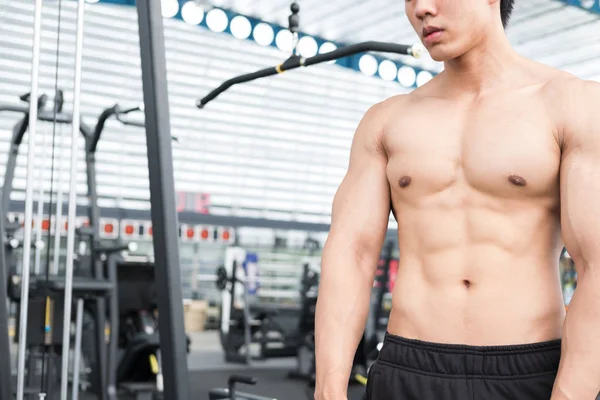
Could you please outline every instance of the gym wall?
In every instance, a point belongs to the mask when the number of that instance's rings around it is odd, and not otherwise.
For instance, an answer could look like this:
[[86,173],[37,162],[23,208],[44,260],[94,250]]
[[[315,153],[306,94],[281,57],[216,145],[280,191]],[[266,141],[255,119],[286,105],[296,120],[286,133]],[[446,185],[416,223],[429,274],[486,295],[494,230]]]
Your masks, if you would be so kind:
[[[176,187],[178,191],[210,194],[211,213],[266,218],[328,223],[333,195],[346,170],[352,137],[357,124],[368,107],[383,99],[408,90],[396,83],[388,82],[333,65],[322,65],[292,72],[233,88],[199,111],[194,102],[228,78],[277,63],[289,56],[279,50],[186,24],[181,20],[164,19],[172,133],[179,140],[173,144]],[[140,61],[135,7],[88,3],[86,7],[81,106],[83,120],[92,126],[103,109],[118,103],[126,107],[135,105],[142,100]],[[97,157],[98,189],[102,207],[149,209],[148,175],[144,131],[110,120],[99,145]],[[18,96],[29,91],[32,36],[33,0],[0,0],[0,102],[18,103]],[[75,2],[63,1],[60,43],[58,86],[65,91],[65,112],[72,109],[73,64],[75,33]],[[40,71],[40,92],[53,97],[57,38],[58,2],[44,2],[42,44]],[[39,124],[35,159],[45,162],[44,179],[46,194],[50,187],[51,124]],[[14,184],[13,200],[24,200],[27,135],[21,148]],[[11,129],[17,119],[3,115],[0,121],[0,172],[3,176]],[[68,183],[70,126],[64,126],[61,131],[66,135],[61,147],[64,158],[62,179]],[[80,143],[78,186],[79,203],[85,204],[85,180],[82,141]]]

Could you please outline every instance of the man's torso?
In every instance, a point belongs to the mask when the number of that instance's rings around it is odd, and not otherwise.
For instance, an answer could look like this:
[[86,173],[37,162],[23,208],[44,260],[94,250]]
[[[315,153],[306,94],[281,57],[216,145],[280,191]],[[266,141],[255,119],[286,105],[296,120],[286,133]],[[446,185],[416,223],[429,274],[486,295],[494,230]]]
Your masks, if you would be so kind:
[[461,98],[443,93],[434,81],[410,95],[391,100],[382,140],[388,159],[387,174],[390,185],[393,212],[397,220],[400,249],[400,263],[393,295],[393,306],[388,329],[392,334],[426,341],[478,345],[497,345],[538,342],[560,337],[564,311],[560,280],[557,268],[559,255],[563,246],[560,233],[559,173],[561,152],[557,121],[553,112],[557,99],[549,98],[547,87],[555,73],[540,69],[541,78],[475,98]]

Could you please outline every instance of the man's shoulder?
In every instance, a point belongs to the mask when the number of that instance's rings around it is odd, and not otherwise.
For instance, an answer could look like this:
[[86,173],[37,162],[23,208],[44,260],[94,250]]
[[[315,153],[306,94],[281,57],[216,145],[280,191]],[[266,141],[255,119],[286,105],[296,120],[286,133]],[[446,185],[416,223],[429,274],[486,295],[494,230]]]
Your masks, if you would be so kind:
[[362,123],[375,123],[382,126],[384,125],[392,113],[396,110],[404,108],[408,99],[409,94],[400,94],[382,100],[370,106],[362,118]]
[[389,97],[377,103],[371,108],[373,112],[378,113],[386,113],[400,106],[404,106],[408,105],[411,100],[414,96],[413,95],[414,92],[410,92],[412,93],[399,94]]
[[548,73],[543,76],[543,93],[549,98],[559,102],[564,106],[579,104],[586,101],[587,95],[597,95],[600,91],[600,83],[598,82],[583,79],[565,71],[554,69],[550,69]]
[[599,131],[591,128],[590,123],[596,120],[598,99],[600,101],[600,83],[598,82],[583,79],[564,71],[558,71],[554,76],[545,83],[542,90],[545,101],[550,107],[551,114],[556,120],[560,140],[564,144],[568,145],[571,143],[579,142],[584,136],[595,134]]
[[398,94],[380,101],[370,106],[363,116],[360,122],[356,133],[359,137],[366,138],[372,143],[376,143],[379,148],[383,150],[384,137],[386,133],[391,125],[398,122],[398,119],[407,114],[407,110],[412,100],[411,94]]
[[[409,93],[399,94],[389,97],[371,106],[367,112],[366,116],[374,117],[380,119],[387,119],[390,115],[397,116],[405,113],[407,109],[415,105],[421,95],[417,93],[417,89]],[[397,112],[401,110],[401,113]]]
[[556,86],[556,89],[561,91],[565,95],[569,95],[572,100],[577,102],[582,105],[581,103],[587,103],[591,100],[587,96],[593,96],[597,102],[600,92],[600,82],[584,79],[571,75],[566,75],[555,82]]

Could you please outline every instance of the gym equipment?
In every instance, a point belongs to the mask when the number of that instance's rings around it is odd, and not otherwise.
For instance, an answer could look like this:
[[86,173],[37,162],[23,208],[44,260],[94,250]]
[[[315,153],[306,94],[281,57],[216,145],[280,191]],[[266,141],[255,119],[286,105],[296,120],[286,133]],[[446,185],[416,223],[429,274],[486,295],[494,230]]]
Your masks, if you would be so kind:
[[160,0],[136,1],[138,17],[143,90],[144,94],[145,123],[150,189],[150,197],[154,244],[156,284],[160,318],[161,358],[164,366],[165,398],[169,400],[190,400],[189,374],[186,357],[182,357],[186,350],[186,344],[183,314],[179,256],[178,221],[175,203],[175,191],[172,156],[172,137],[170,133],[169,108],[163,104],[168,98],[166,65],[161,4]]
[[[80,123],[80,131],[85,139],[86,165],[89,205],[88,210],[89,226],[75,229],[80,241],[89,250],[89,254],[83,254],[76,260],[78,276],[73,279],[74,296],[96,304],[93,311],[95,344],[94,355],[84,354],[84,360],[88,362],[92,371],[91,390],[104,398],[107,392],[115,392],[116,385],[123,382],[129,375],[128,369],[140,367],[131,361],[136,352],[132,349],[122,361],[126,364],[119,364],[118,377],[114,379],[110,378],[117,356],[115,350],[107,356],[104,341],[104,333],[106,309],[105,302],[114,297],[111,293],[117,289],[116,279],[106,280],[105,275],[116,267],[116,263],[106,267],[104,259],[112,260],[111,253],[127,250],[134,251],[130,246],[105,247],[99,243],[99,210],[97,202],[95,171],[95,153],[99,139],[107,119],[115,114],[121,122],[120,116],[139,109],[140,107],[123,110],[118,104],[103,111],[94,129],[90,129],[87,125]],[[30,276],[30,297],[38,300],[31,300],[28,320],[30,324],[37,324],[46,311],[45,299],[50,298],[62,306],[65,287],[63,278],[57,276],[57,254],[55,254],[54,272],[46,277],[38,276]],[[15,125],[5,179],[3,198],[9,199],[19,146],[28,126],[28,118],[26,116]],[[53,329],[52,340],[44,339],[45,335],[27,335],[28,358],[41,358],[42,346],[51,346],[55,349],[61,347],[63,342],[60,338],[61,330]],[[9,269],[13,272],[9,281],[9,297],[19,305],[21,298],[21,279],[14,266]],[[15,248],[21,245],[11,237],[13,231],[20,228],[20,224],[11,224],[8,230],[3,224],[4,237],[9,248]],[[112,301],[116,315],[111,317],[111,326],[115,327],[111,343],[117,343],[119,303]],[[50,120],[54,115],[43,109],[47,96],[40,96],[38,120]],[[62,113],[56,115],[57,122],[67,124],[72,122],[72,116]],[[0,111],[26,112],[25,107],[7,106],[0,106]],[[54,320],[48,321],[46,329],[51,329],[62,315],[54,312]],[[157,335],[150,346],[153,352],[159,351]],[[2,258],[5,266],[14,264],[5,253]],[[133,391],[129,385],[129,392],[139,390],[144,392],[148,389],[137,384]],[[134,348],[143,351],[147,346],[141,346],[139,337]],[[118,268],[132,266],[122,261]],[[29,99],[29,94],[20,97],[25,101]],[[91,337],[85,334],[84,343]],[[122,347],[127,348],[127,343],[121,342]],[[142,333],[147,327],[139,326]],[[146,364],[151,364],[150,360],[146,357]],[[146,312],[140,308],[139,313]],[[20,331],[19,323],[16,332]]]
[[241,383],[249,385],[254,385],[258,382],[255,378],[237,375],[231,375],[228,380],[228,389],[218,388],[214,389],[209,392],[209,400],[277,400],[277,399],[269,397],[260,396],[242,392],[238,392],[235,387],[236,383]]
[[[370,367],[376,359],[381,345],[382,335],[385,331],[387,323],[382,314],[384,296],[388,289],[390,264],[393,260],[394,242],[390,241],[386,245],[379,263],[372,292],[368,317],[364,333],[360,341],[355,354],[350,380],[351,383],[364,383]],[[310,386],[315,384],[315,365],[314,316],[318,292],[320,269],[307,263],[304,267],[301,294],[303,313],[298,330],[300,334],[296,356],[296,369],[287,374],[290,379],[299,379],[307,381]]]
[[290,372],[288,377],[292,379],[298,379],[305,380],[314,385],[315,377],[315,340],[314,336],[315,316],[317,298],[320,272],[320,268],[313,263],[307,262],[304,265],[301,289],[301,313],[298,326],[298,334],[299,338],[296,349],[296,369]]
[[[155,268],[154,263],[147,258],[125,259],[120,254],[104,255],[99,246],[99,219],[100,213],[96,188],[95,155],[97,147],[107,120],[113,116],[121,123],[140,127],[144,124],[121,118],[135,111],[143,111],[143,104],[130,108],[124,108],[116,104],[101,113],[93,132],[86,135],[86,167],[88,184],[89,212],[90,227],[86,234],[89,239],[90,257],[95,266],[94,273],[98,276],[108,276],[114,287],[114,294],[110,299],[109,309],[111,332],[109,343],[107,369],[100,368],[92,372],[105,384],[95,388],[94,393],[114,399],[119,388],[139,399],[151,398],[149,396],[160,396],[164,387],[163,383],[156,297],[157,297],[154,272]],[[103,333],[104,327],[102,315],[99,311],[95,317],[97,331]],[[100,358],[107,357],[97,351],[89,356],[93,358],[100,354]],[[186,336],[188,353],[190,341]],[[107,378],[101,376],[108,371]]]
[[[27,314],[29,326],[34,327],[39,326],[41,321],[45,320],[44,329],[31,329],[27,330],[26,345],[30,362],[30,372],[35,359],[43,357],[44,349],[50,349],[50,355],[64,346],[62,336],[64,332],[59,320],[64,317],[62,310],[64,303],[64,292],[66,288],[63,276],[50,276],[48,280],[41,276],[30,276],[29,310]],[[90,301],[109,296],[113,289],[111,282],[105,281],[96,281],[88,278],[74,277],[72,285],[73,298],[79,302]],[[22,313],[22,302],[20,297],[22,288],[20,275],[13,275],[9,282],[9,295],[12,301],[20,305],[18,315]],[[36,386],[31,376],[28,380],[29,387]],[[16,327],[17,335],[22,331],[19,322]],[[52,375],[48,379],[48,383],[52,383]],[[76,336],[81,333],[76,331]]]
[[[76,229],[81,241],[91,253],[80,256],[78,267],[83,276],[74,276],[73,281],[74,297],[94,302],[110,300],[109,310],[111,331],[110,348],[107,353],[104,333],[106,309],[104,303],[100,308],[95,307],[92,313],[93,335],[85,335],[83,341],[92,343],[87,345],[83,358],[90,367],[91,391],[104,398],[114,398],[118,387],[141,398],[162,390],[160,367],[158,321],[152,312],[156,309],[155,298],[153,264],[149,262],[127,262],[117,253],[123,250],[136,251],[132,246],[118,246],[111,248],[99,243],[99,209],[97,203],[95,172],[95,151],[105,123],[110,116],[122,114],[121,108],[116,105],[102,112],[93,131],[83,124],[81,131],[86,141],[86,169],[88,177],[89,226]],[[30,301],[29,324],[38,323],[44,314],[47,291],[54,291],[52,299],[65,289],[62,277],[51,275],[47,278],[34,276],[30,278],[30,295],[37,292],[38,301]],[[16,302],[20,302],[20,290],[21,276],[14,274],[9,282],[10,298]],[[151,293],[144,297],[144,304],[126,299],[127,295],[147,292],[152,288]],[[44,338],[30,335],[27,345],[30,350],[42,345]],[[139,279],[140,273],[135,278],[130,274],[137,266],[152,273],[146,275],[149,279]],[[53,346],[61,346],[60,330],[54,330]],[[136,287],[127,286],[121,291],[122,281],[135,282]],[[61,115],[61,121],[67,123],[73,119],[68,115]],[[160,371],[154,371],[153,365],[157,366]],[[27,127],[22,122],[18,127]],[[120,317],[126,323],[119,323]],[[82,333],[77,329],[76,336]],[[62,316],[55,313],[54,318]]]
[[[42,357],[44,348],[49,346],[52,354],[63,345],[63,330],[58,327],[59,319],[65,316],[55,309],[57,305],[64,306],[64,298],[67,285],[63,277],[58,276],[57,254],[56,253],[53,271],[46,271],[46,276],[28,276],[30,302],[26,321],[32,326],[37,326],[47,313],[51,312],[52,318],[46,317],[45,330],[52,332],[49,336],[42,331],[30,330],[26,336],[25,347],[29,349],[27,357],[33,359]],[[105,352],[103,348],[105,311],[104,302],[113,289],[113,284],[105,279],[100,265],[92,279],[87,273],[75,277],[71,285],[76,298],[96,302],[97,332],[97,365],[91,366],[97,371],[107,371]],[[8,209],[14,172],[22,138],[30,125],[29,111],[26,106],[0,105],[0,111],[9,111],[25,114],[13,129],[13,134],[2,193],[3,197],[3,215]],[[11,272],[8,290],[10,299],[19,305],[18,316],[24,307],[22,304],[22,275],[17,274],[15,262],[9,257],[12,252],[8,252],[2,258],[4,272]],[[61,112],[62,104],[62,92],[58,91],[54,102],[55,108],[52,112],[44,109],[47,99],[46,95],[40,96],[37,103],[38,112],[37,120],[46,121],[55,121],[62,124],[73,123],[73,116]],[[93,228],[81,228],[76,230],[79,237],[90,237],[89,245],[93,252],[106,254],[131,248],[119,246],[98,248]],[[98,219],[95,190],[94,165],[91,161],[88,165],[88,194],[90,199],[94,199],[90,208],[90,219],[94,225]],[[20,242],[12,236],[15,230],[21,227],[18,223],[5,225],[2,236],[8,246],[2,247],[12,249],[22,246]],[[83,269],[89,272],[92,268],[92,257],[87,263],[85,258],[77,260],[77,269]],[[78,129],[86,139],[92,137],[92,130],[86,125],[80,122]],[[94,388],[104,387],[105,376],[99,376],[99,380],[91,382]],[[20,334],[23,320],[19,318],[17,325],[17,333]],[[20,97],[22,101],[30,101],[31,95],[27,94]],[[41,215],[38,215],[38,227],[41,221]],[[32,378],[28,378],[31,387]],[[99,131],[97,126],[95,132]]]
[[315,240],[309,238],[306,242],[306,246],[309,250],[309,255],[303,265],[303,271],[300,290],[300,296],[301,312],[298,327],[298,339],[296,350],[296,369],[287,374],[289,378],[305,380],[312,384],[315,382],[315,339],[314,334],[316,305],[317,301],[319,280],[320,276],[320,257],[314,257],[314,253],[320,248],[320,244]]
[[[85,156],[87,181],[88,213],[89,226],[80,229],[79,233],[89,254],[83,255],[87,269],[87,273],[98,279],[106,279],[107,276],[112,277],[113,292],[111,297],[104,299],[96,299],[93,310],[95,349],[93,356],[86,352],[85,357],[91,359],[92,381],[91,391],[99,395],[104,400],[112,397],[116,390],[117,383],[113,366],[117,356],[114,352],[113,345],[117,341],[118,325],[118,303],[114,302],[117,295],[117,281],[113,269],[117,267],[107,262],[113,258],[101,248],[99,227],[100,211],[98,205],[98,200],[96,178],[96,150],[107,120],[112,116],[119,113],[120,108],[116,105],[103,111],[98,118],[94,128],[82,130],[85,143]],[[107,309],[106,303],[108,300],[111,304],[110,313],[111,336],[109,342],[111,351],[107,352],[104,344]]]
[[383,302],[385,294],[388,292],[390,265],[393,261],[395,248],[397,247],[395,241],[388,241],[384,247],[383,254],[378,266],[370,301],[370,308],[364,334],[359,345],[359,350],[355,359],[355,365],[360,365],[364,371],[354,371],[357,373],[366,372],[374,361],[377,354],[378,345],[382,342],[384,333],[387,326],[387,317],[383,321]]
[[305,58],[297,54],[297,42],[299,23],[299,15],[300,8],[295,1],[291,6],[292,13],[289,18],[289,29],[294,36],[294,44],[292,54],[289,58],[282,63],[276,66],[267,68],[251,73],[238,76],[230,79],[224,82],[217,88],[204,97],[196,101],[196,106],[201,109],[231,87],[235,85],[250,82],[254,80],[284,73],[286,71],[296,69],[302,67],[307,67],[339,59],[345,57],[365,52],[374,52],[393,53],[412,56],[419,59],[425,51],[424,45],[418,43],[411,46],[398,44],[373,41],[362,42],[337,49],[327,53],[319,54],[313,57]]
[[[7,299],[7,289],[4,283],[6,280],[6,272],[7,246],[5,246],[5,235],[6,224],[4,220],[4,215],[0,215],[0,285],[0,299]],[[10,354],[10,346],[8,333],[9,329],[8,322],[9,321],[7,307],[3,306],[0,309],[0,332],[6,332],[6,335],[0,334],[0,354]],[[11,399],[13,395],[12,390],[12,382],[10,370],[0,368],[0,400],[6,400]],[[2,191],[0,189],[0,196],[2,195]]]
[[[154,264],[146,261],[126,261],[119,255],[115,255],[107,260],[107,267],[115,280],[116,294],[110,307],[118,310],[117,324],[114,328],[115,340],[110,342],[110,353],[109,371],[115,371],[110,377],[109,383],[112,387],[116,386],[139,399],[150,399],[154,396],[161,396],[163,390],[162,369],[160,353],[160,340],[158,332],[158,319],[156,315],[156,289],[154,283]],[[111,325],[111,335],[113,330]]]
[[[250,364],[252,360],[261,360],[273,358],[295,357],[298,338],[297,328],[301,309],[295,305],[257,304],[250,304],[248,298],[249,282],[253,279],[245,273],[242,277],[241,266],[246,264],[247,255],[245,250],[239,247],[230,247],[226,250],[225,265],[217,269],[217,277],[216,285],[222,292],[220,336],[226,362]],[[260,344],[260,355],[254,357],[250,354],[250,344]]]
[[[183,335],[183,323],[181,294],[171,289],[179,286],[179,269],[168,268],[167,265],[178,265],[178,252],[176,234],[176,217],[173,199],[168,199],[175,194],[170,159],[170,134],[166,145],[160,143],[162,136],[160,132],[168,129],[168,111],[158,108],[158,101],[167,98],[165,85],[160,83],[166,81],[166,73],[164,69],[164,49],[155,46],[163,46],[160,5],[158,1],[138,2],[138,9],[144,90],[151,109],[146,116],[149,122],[147,129],[148,149],[150,164],[151,198],[153,218],[155,247],[160,249],[158,258],[159,272],[156,277],[159,284],[158,296],[161,304],[161,317],[165,322],[163,347],[167,350],[162,358],[170,368],[165,369],[168,378],[166,384],[169,399],[189,400],[186,361],[177,356],[184,347],[183,337],[170,334],[178,330]],[[23,251],[23,270],[20,295],[21,309],[19,324],[19,348],[17,382],[17,400],[22,400],[24,395],[25,358],[29,304],[30,269],[33,193],[32,189],[36,123],[38,116],[35,101],[38,96],[38,83],[41,35],[41,20],[42,0],[36,0],[34,9],[33,54],[31,85],[31,102],[28,113],[30,130],[28,152]],[[71,161],[67,245],[67,258],[64,291],[63,327],[70,326],[73,289],[73,274],[75,229],[75,212],[76,146],[79,127],[79,101],[81,82],[81,51],[82,45],[84,0],[78,0],[77,17],[77,33],[75,57],[74,101]],[[61,400],[66,399],[68,365],[67,358],[70,347],[70,329],[63,328],[61,371]],[[5,379],[10,373],[9,362],[1,366],[1,400],[12,398],[10,379]],[[4,346],[8,341],[8,328],[1,333],[0,345]],[[0,302],[7,300],[5,292],[0,290]],[[162,74],[154,69],[159,68],[162,54]],[[42,397],[51,394],[42,392],[38,394]],[[1,262],[7,266],[3,256]],[[75,360],[80,359],[75,353]]]
[[[59,325],[58,317],[67,318],[55,309],[57,305],[64,306],[66,291],[75,290],[77,296],[84,297],[90,295],[102,297],[111,289],[107,282],[95,282],[87,280],[78,280],[73,288],[73,281],[69,282],[55,275],[57,270],[50,275],[48,270],[46,278],[26,275],[25,264],[30,261],[24,256],[30,245],[30,240],[25,239],[21,244],[14,236],[14,232],[20,228],[20,224],[5,224],[2,231],[3,249],[12,249],[5,253],[0,261],[3,263],[3,272],[16,272],[16,263],[12,255],[12,250],[22,245],[24,249],[23,272],[21,276],[13,276],[8,280],[12,285],[10,296],[12,300],[19,303],[17,331],[21,353],[25,350],[21,347],[29,349],[26,356],[31,370],[35,359],[44,354],[43,348],[51,347],[50,356],[63,345],[65,332],[61,328],[53,329]],[[10,196],[19,147],[25,133],[29,128],[31,137],[35,135],[31,130],[37,120],[67,124],[72,123],[73,119],[70,115],[62,113],[62,92],[58,91],[55,98],[53,111],[44,110],[47,99],[47,95],[41,95],[34,104],[24,105],[0,105],[0,112],[17,112],[25,116],[14,126],[2,194],[2,215],[3,222],[10,203]],[[37,318],[46,315],[46,325],[44,329],[53,334],[45,335],[43,330],[36,334],[35,330],[27,332],[26,325],[39,324],[43,319]],[[24,228],[31,238],[32,214],[28,224],[26,215]],[[30,93],[20,97],[23,102],[30,102],[33,97]],[[85,133],[87,126],[81,125],[76,127]],[[31,107],[36,110],[35,120],[31,116]],[[29,296],[22,297],[23,292],[29,292]],[[40,244],[36,242],[35,245],[39,252]],[[29,286],[35,290],[26,290],[25,286]],[[47,314],[51,312],[54,318],[49,318]],[[18,389],[24,396],[25,389]],[[38,227],[42,216],[38,215]],[[24,365],[19,372],[24,374]],[[20,376],[22,384],[25,378]],[[29,304],[33,310],[27,309]],[[32,382],[31,376],[27,381]],[[48,379],[49,384],[53,379]],[[31,296],[31,304],[28,303]]]
[[[41,16],[42,0],[36,0],[33,35],[33,56],[31,80],[31,89],[28,115],[29,119],[29,135],[27,165],[27,175],[25,209],[22,280],[20,301],[22,308],[19,317],[19,321],[17,373],[17,400],[23,400],[25,385],[25,370],[28,314],[29,310],[30,263],[33,202],[33,182],[36,124],[38,120],[38,105],[35,101],[38,97],[38,84],[41,31]],[[67,244],[67,258],[64,297],[64,306],[61,369],[61,400],[67,400],[67,381],[71,315],[73,254],[75,213],[76,159],[77,136],[79,129],[79,101],[81,78],[81,62],[83,29],[83,0],[79,0],[78,4],[77,33],[75,56],[74,100],[72,141],[70,194],[68,235]],[[46,309],[46,323],[49,319],[51,306]],[[51,304],[50,300],[46,299],[47,304]],[[47,393],[40,393],[43,398]],[[0,299],[0,303],[6,299]]]

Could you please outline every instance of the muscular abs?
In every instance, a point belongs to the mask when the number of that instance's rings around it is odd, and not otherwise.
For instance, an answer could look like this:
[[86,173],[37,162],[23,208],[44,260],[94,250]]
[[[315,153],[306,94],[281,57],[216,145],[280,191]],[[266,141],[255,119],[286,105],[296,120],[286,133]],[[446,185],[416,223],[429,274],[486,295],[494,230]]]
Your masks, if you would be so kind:
[[397,116],[389,119],[383,132],[383,146],[387,155],[387,175],[391,192],[392,210],[397,220],[400,249],[400,266],[393,295],[393,307],[388,329],[393,334],[434,342],[480,345],[499,345],[542,341],[560,337],[564,309],[557,265],[562,245],[559,228],[559,171],[561,152],[555,133],[556,129],[538,88],[533,87],[473,100],[447,99],[414,93],[411,99],[399,101]]

